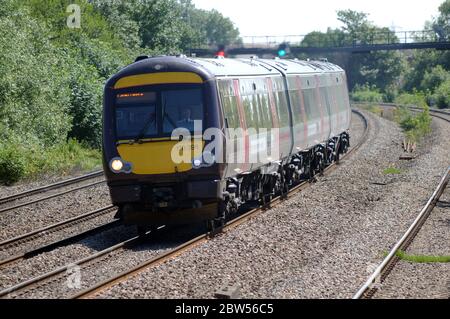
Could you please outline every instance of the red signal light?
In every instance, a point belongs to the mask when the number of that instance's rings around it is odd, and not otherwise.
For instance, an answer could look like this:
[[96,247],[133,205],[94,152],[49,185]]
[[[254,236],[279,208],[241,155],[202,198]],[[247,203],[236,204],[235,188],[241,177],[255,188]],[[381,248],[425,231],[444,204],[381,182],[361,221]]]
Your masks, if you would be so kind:
[[219,45],[216,52],[215,56],[218,57],[224,57],[226,56],[225,49],[225,45]]

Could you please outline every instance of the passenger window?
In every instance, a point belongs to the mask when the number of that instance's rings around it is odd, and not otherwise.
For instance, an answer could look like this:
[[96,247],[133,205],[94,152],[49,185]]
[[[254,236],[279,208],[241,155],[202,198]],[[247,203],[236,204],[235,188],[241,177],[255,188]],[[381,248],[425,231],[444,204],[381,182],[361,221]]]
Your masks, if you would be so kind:
[[306,89],[302,91],[304,92],[303,93],[305,104],[305,109],[307,116],[308,121],[316,120],[321,117],[320,116],[320,112],[318,108],[318,105],[315,92],[315,89]]
[[262,127],[269,129],[273,127],[272,120],[271,111],[269,102],[269,98],[268,94],[259,94],[258,97],[260,109],[260,112],[263,126]]
[[301,109],[301,101],[297,90],[291,90],[289,91],[290,97],[292,110],[293,114],[293,118],[294,124],[299,124],[303,122],[302,114]]

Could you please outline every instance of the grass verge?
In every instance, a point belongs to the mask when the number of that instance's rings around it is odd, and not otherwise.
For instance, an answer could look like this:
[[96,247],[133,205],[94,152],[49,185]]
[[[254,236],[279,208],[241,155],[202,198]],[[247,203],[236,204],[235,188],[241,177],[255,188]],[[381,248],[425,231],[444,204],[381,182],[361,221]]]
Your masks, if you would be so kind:
[[62,175],[66,175],[76,171],[84,171],[91,170],[101,165],[101,152],[88,147],[74,140],[70,140],[67,142],[48,148],[36,145],[26,146],[19,143],[11,143],[4,145],[0,145],[0,184],[10,185],[24,179],[30,180],[47,173],[56,173]]
[[414,114],[406,107],[400,107],[396,109],[395,114],[395,119],[405,133],[406,138],[407,142],[414,143],[419,143],[425,136],[431,132],[431,124],[432,120],[428,106],[423,106],[421,112]]
[[402,260],[414,263],[449,263],[450,261],[450,256],[434,256],[414,255],[410,255],[403,251],[398,251],[396,255],[396,256]]
[[384,176],[385,175],[396,175],[401,174],[401,170],[400,170],[396,168],[388,168],[383,171]]
[[381,117],[383,114],[383,109],[379,106],[375,104],[358,104],[358,107],[362,109],[372,113],[376,115]]

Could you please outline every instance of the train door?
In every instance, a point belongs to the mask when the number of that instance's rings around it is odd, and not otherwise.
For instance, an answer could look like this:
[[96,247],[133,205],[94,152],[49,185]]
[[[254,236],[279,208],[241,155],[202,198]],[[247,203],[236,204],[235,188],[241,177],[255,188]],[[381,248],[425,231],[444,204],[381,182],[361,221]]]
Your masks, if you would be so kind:
[[293,122],[294,140],[294,152],[298,152],[307,148],[308,146],[307,144],[308,134],[307,117],[305,109],[305,104],[303,95],[302,90],[301,78],[297,75],[298,76],[288,76],[287,80],[288,82],[288,88],[292,111]]
[[341,117],[341,112],[339,106],[338,98],[339,84],[339,80],[336,74],[330,74],[327,80],[327,89],[331,107],[330,121],[331,131],[331,137],[337,136],[341,133],[340,129],[342,120]]
[[307,148],[309,148],[320,143],[321,131],[322,128],[321,123],[321,114],[319,105],[320,101],[319,97],[316,91],[315,84],[315,78],[312,76],[301,77],[302,87],[302,94],[304,98],[304,103],[307,120]]
[[[278,142],[279,158],[274,160],[280,160],[284,159],[290,155],[292,148],[292,142],[291,120],[287,97],[285,89],[285,85],[282,77],[267,78],[267,82],[270,104],[271,102],[272,116],[275,130],[278,128],[277,137],[273,136],[275,139],[275,143]],[[274,132],[275,135],[276,130]]]
[[329,96],[327,88],[327,77],[325,74],[315,75],[316,83],[316,93],[318,96],[319,104],[318,106],[320,110],[321,118],[321,131],[320,142],[326,141],[330,138],[331,132],[331,123],[330,121],[332,112],[331,111],[331,105]]
[[238,101],[237,97],[235,93],[234,82],[233,80],[218,80],[218,89],[224,117],[225,134],[227,138],[227,144],[223,155],[223,159],[226,168],[224,174],[226,178],[234,176],[243,168],[240,162],[239,157],[245,154],[245,146],[243,142],[243,137],[236,134],[237,129],[242,128],[241,117],[239,112]]

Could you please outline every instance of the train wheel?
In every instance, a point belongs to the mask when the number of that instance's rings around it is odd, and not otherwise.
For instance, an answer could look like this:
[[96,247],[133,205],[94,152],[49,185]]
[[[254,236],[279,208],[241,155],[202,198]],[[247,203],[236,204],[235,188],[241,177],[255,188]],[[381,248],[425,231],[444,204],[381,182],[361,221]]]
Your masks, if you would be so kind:
[[206,225],[207,227],[207,231],[211,233],[214,233],[215,231],[215,224],[214,220],[208,220]]
[[218,218],[210,220],[207,221],[207,229],[211,236],[213,236],[220,232],[224,227],[226,223],[226,221],[224,217],[220,217],[222,218]]
[[263,192],[260,194],[260,198],[259,202],[262,207],[264,207],[266,203],[265,194]]
[[281,187],[281,198],[283,199],[287,199],[289,191],[289,187],[287,183],[287,182],[284,181]]

